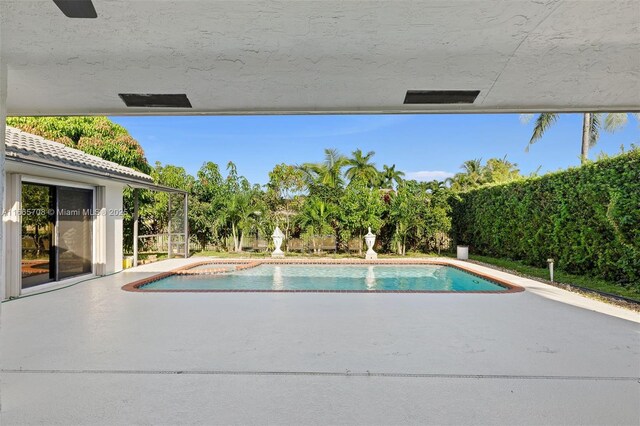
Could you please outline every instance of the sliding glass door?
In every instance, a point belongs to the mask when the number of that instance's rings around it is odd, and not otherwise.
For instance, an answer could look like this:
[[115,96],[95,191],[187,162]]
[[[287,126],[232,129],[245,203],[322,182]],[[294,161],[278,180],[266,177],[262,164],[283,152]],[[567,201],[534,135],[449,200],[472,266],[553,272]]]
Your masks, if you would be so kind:
[[22,188],[22,289],[92,272],[93,246],[93,190],[31,183],[24,182]]

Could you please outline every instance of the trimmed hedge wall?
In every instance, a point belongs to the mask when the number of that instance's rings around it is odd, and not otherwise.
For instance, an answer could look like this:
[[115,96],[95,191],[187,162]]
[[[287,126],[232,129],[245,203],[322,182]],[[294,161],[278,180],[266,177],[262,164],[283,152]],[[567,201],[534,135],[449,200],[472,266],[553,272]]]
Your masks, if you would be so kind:
[[534,266],[546,266],[546,258],[554,258],[558,268],[570,273],[594,276],[640,288],[640,149],[565,171],[496,186],[484,187],[461,194],[451,202],[453,209],[453,237],[457,244],[469,244],[472,253],[519,260]]

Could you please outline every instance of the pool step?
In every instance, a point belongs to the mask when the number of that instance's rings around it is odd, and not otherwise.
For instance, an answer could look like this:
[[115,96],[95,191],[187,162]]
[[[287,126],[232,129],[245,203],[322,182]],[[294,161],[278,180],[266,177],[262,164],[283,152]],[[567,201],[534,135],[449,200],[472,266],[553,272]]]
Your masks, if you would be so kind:
[[[230,273],[247,269],[253,268],[259,266],[264,263],[261,261],[253,261],[255,262],[240,263],[235,265],[231,267],[224,267],[201,269],[196,270],[190,269],[186,269],[182,270],[174,271],[174,274],[179,275],[216,275]],[[203,265],[216,265],[215,261],[210,263],[206,263]],[[196,266],[204,266],[200,264]]]

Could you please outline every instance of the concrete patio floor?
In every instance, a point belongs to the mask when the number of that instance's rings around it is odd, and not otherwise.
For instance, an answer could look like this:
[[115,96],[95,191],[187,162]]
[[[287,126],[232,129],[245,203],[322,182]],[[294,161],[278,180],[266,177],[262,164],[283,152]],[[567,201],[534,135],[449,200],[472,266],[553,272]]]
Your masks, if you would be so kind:
[[[129,293],[119,289],[125,283],[202,259],[164,261],[57,291],[5,303],[2,308],[1,353],[2,425],[25,424],[548,424],[639,424],[640,416],[640,315],[540,283],[511,276],[514,282],[527,288],[525,292],[508,294],[358,294],[274,293]],[[493,271],[472,264],[479,271]],[[494,270],[495,276],[509,276]]]

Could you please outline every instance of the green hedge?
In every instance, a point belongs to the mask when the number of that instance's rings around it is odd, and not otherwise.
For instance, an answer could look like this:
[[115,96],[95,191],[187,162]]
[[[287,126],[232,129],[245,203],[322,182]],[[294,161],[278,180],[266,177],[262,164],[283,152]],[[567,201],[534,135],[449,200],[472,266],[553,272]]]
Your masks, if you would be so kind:
[[536,266],[546,266],[546,258],[554,258],[558,267],[569,273],[595,276],[635,287],[640,287],[640,149],[625,154],[588,164],[578,168],[496,186],[484,187],[461,194],[452,201],[453,213],[453,237],[457,244],[468,244],[474,253],[517,260]]

